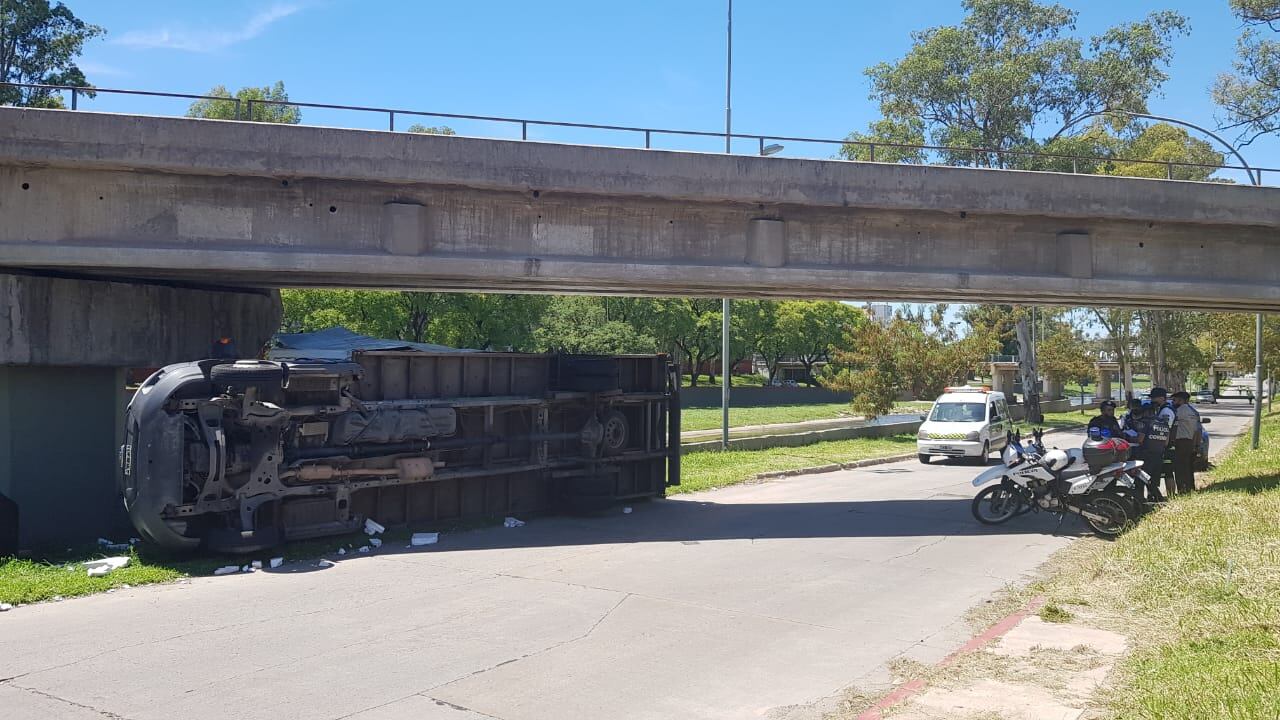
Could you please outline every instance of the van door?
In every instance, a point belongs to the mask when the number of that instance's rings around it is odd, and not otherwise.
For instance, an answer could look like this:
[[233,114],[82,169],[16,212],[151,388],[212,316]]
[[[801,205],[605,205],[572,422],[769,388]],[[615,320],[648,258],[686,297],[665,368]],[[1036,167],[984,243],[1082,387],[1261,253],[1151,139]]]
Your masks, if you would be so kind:
[[1007,441],[1007,432],[1011,427],[1008,417],[1007,407],[1003,398],[997,398],[988,404],[988,415],[989,435],[992,449],[1002,449]]

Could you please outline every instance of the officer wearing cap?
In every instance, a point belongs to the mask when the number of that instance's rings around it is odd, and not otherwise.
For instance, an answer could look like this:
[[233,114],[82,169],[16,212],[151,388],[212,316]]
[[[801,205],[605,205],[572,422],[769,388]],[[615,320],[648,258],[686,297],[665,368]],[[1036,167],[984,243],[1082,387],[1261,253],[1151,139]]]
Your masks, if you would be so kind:
[[1121,420],[1122,434],[1131,444],[1131,459],[1143,461],[1143,469],[1149,480],[1137,489],[1145,492],[1147,502],[1159,503],[1165,500],[1159,486],[1160,464],[1152,466],[1145,452],[1145,445],[1152,414],[1152,404],[1148,401],[1134,398],[1129,401],[1129,410]]
[[1102,429],[1108,437],[1117,438],[1122,435],[1122,429],[1120,424],[1115,415],[1115,411],[1117,406],[1116,402],[1108,399],[1103,401],[1099,407],[1100,411],[1099,415],[1091,419],[1088,425],[1088,429],[1098,428]]
[[1167,404],[1168,392],[1164,387],[1154,387],[1149,394],[1152,404],[1152,417],[1148,427],[1147,437],[1144,446],[1144,466],[1152,477],[1158,479],[1165,479],[1167,493],[1170,497],[1177,493],[1174,477],[1164,472],[1164,457],[1170,441],[1172,428],[1176,419],[1173,409]]

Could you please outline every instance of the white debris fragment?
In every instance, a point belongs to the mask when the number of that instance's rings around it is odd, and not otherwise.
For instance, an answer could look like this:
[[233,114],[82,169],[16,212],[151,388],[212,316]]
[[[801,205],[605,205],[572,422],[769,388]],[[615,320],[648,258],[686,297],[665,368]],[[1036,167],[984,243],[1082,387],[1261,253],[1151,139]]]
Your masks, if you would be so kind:
[[254,570],[259,570],[263,568],[263,563],[259,560],[253,560],[250,565]]
[[631,514],[633,511],[632,507],[628,506],[624,506],[622,510],[623,514]]
[[250,573],[254,571],[254,568],[250,565],[243,565],[240,570],[243,573]]
[[379,538],[375,537],[370,539],[370,545],[375,548],[380,548],[384,542]]
[[56,602],[60,602],[64,599],[62,595],[57,595],[52,598],[52,601]]
[[269,567],[274,569],[280,567],[284,561],[284,557],[277,557],[269,559]]
[[323,568],[333,567],[337,565],[332,561],[326,559],[322,559],[318,561],[317,566]]
[[96,540],[99,546],[105,546],[115,544],[114,541],[100,537]]
[[437,543],[439,533],[414,533],[411,538],[411,546],[423,546]]
[[341,556],[346,554],[346,549],[341,547],[337,549],[337,554]]
[[13,605],[9,603],[0,603],[0,612],[5,612],[11,610],[13,607]]
[[118,569],[125,567],[129,564],[130,558],[126,556],[115,556],[83,563],[89,577],[102,577]]
[[382,525],[371,519],[366,519],[364,526],[364,530],[368,535],[373,536],[384,532],[386,528]]
[[226,575],[236,573],[240,571],[239,565],[229,565],[220,567],[214,570],[213,574],[216,576]]
[[366,545],[359,547],[357,552],[362,553],[366,553],[370,552],[370,546]]
[[506,517],[504,520],[504,526],[508,528],[517,528],[525,525],[525,522],[513,517]]
[[132,586],[129,584],[125,583],[120,586],[123,589],[130,589]]

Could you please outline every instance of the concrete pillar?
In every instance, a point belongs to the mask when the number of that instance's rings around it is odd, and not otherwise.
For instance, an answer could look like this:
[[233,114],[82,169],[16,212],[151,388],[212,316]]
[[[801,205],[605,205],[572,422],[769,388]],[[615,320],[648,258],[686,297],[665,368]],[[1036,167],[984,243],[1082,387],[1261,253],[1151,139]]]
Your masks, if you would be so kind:
[[999,362],[991,363],[992,385],[992,390],[1006,394],[1011,400],[1014,392],[1014,387],[1018,369],[1018,363]]
[[1097,389],[1095,393],[1095,399],[1101,400],[1112,398],[1111,377],[1111,370],[1101,364],[1097,364]]
[[1042,381],[1043,400],[1055,400],[1063,397],[1063,384],[1060,380],[1055,380],[1045,377]]
[[244,356],[255,356],[279,327],[281,304],[275,291],[225,291],[0,273],[0,493],[17,506],[20,548],[91,541],[100,535],[127,539],[129,530],[118,499],[116,485],[117,448],[121,444],[126,371],[131,368],[150,368],[207,357],[214,339],[231,336]]
[[1219,385],[1218,380],[1218,375],[1216,367],[1211,366],[1208,372],[1208,389],[1216,396],[1218,392]]

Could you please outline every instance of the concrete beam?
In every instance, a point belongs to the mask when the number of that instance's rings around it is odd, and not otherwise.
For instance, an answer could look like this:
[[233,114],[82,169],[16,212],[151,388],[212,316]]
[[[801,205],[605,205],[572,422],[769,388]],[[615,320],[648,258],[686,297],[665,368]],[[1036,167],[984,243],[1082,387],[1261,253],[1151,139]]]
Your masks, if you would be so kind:
[[209,357],[211,344],[220,337],[232,337],[242,355],[254,357],[277,330],[282,311],[278,295],[275,291],[219,291],[166,286],[0,273],[0,365],[52,366],[151,367]]
[[683,153],[263,124],[0,108],[0,202],[8,220],[0,228],[0,266],[49,269],[116,277],[181,279],[249,286],[329,286],[668,295],[922,299],[1280,311],[1280,189],[1044,173]]

